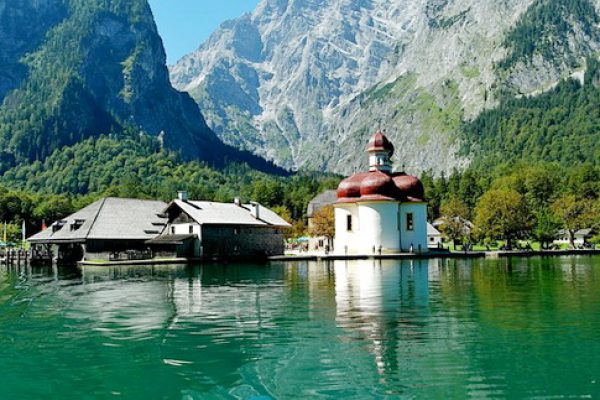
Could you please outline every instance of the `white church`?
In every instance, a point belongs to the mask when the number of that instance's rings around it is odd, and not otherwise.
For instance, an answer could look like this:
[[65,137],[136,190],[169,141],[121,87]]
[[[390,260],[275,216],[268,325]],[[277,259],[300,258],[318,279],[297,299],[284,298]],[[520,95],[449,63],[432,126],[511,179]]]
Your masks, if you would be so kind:
[[336,254],[360,255],[406,253],[423,253],[428,251],[427,234],[427,206],[422,182],[418,178],[406,174],[393,172],[391,158],[394,152],[394,146],[383,133],[378,132],[369,141],[368,148],[370,171],[357,173],[341,182],[337,190],[337,201],[334,205],[335,211],[335,231],[334,248]]

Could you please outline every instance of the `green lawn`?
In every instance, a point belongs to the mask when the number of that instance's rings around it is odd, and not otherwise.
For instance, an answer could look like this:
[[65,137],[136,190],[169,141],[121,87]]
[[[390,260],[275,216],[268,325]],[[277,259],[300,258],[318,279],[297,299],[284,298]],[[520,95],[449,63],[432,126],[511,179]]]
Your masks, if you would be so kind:
[[[541,249],[541,245],[539,242],[525,241],[518,241],[519,245],[522,247],[526,246],[528,242],[534,251],[538,251]],[[456,251],[460,252],[464,250],[461,245],[458,246],[458,250],[457,251],[452,243],[444,242],[443,247],[452,251]],[[505,245],[505,241],[498,241],[494,244],[489,246],[490,251],[498,251],[501,247]],[[486,246],[482,244],[475,244],[472,249],[472,251],[486,251],[488,250]],[[567,250],[569,246],[566,244],[561,244],[560,247],[561,250]]]

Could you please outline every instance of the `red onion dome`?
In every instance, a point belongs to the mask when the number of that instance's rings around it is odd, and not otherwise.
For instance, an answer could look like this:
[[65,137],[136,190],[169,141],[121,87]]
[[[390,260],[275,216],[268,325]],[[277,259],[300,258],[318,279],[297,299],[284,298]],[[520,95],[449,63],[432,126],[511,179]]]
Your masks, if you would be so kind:
[[339,185],[337,191],[337,195],[338,199],[355,198],[359,198],[361,194],[361,183],[364,178],[369,174],[367,173],[359,173],[343,180]]
[[375,198],[382,199],[394,199],[398,197],[397,189],[391,176],[379,171],[374,171],[369,173],[367,177],[361,182],[360,191],[361,198],[366,199]]
[[420,202],[424,201],[425,197],[425,192],[424,187],[422,183],[417,177],[409,175],[404,174],[400,174],[393,178],[395,185],[402,193],[405,198],[410,201],[416,202]]
[[391,156],[394,152],[394,147],[385,134],[381,132],[378,132],[373,135],[368,143],[367,150],[368,152],[377,151],[388,151]]

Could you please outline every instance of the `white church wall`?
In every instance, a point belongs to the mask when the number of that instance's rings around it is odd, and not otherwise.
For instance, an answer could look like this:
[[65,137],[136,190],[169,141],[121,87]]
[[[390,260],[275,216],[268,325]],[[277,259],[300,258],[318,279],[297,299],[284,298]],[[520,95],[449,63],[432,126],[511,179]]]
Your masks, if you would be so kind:
[[[427,239],[427,205],[424,203],[403,203],[400,207],[400,244],[403,251],[409,251],[412,244],[413,252],[418,252],[420,245],[421,251],[426,252],[428,248]],[[413,222],[412,230],[408,230],[407,222],[409,214],[412,214]]]
[[[356,250],[360,239],[359,231],[360,227],[358,212],[358,208],[356,204],[344,204],[336,206],[334,211],[335,221],[335,227],[334,250],[335,254],[357,254]],[[347,230],[348,216],[352,216],[352,230]]]
[[398,206],[398,202],[374,202],[372,203],[359,203],[358,207],[360,223],[360,240],[358,243],[357,251],[362,254],[373,254],[373,248],[378,252],[381,246],[382,252],[397,252],[399,249],[399,234],[397,222]]

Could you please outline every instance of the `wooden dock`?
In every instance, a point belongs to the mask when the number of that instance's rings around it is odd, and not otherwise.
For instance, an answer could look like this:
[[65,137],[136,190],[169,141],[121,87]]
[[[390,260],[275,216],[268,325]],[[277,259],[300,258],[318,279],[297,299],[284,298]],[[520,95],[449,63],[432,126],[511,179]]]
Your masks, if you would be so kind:
[[27,251],[19,249],[8,249],[0,252],[0,265],[9,266],[15,266],[28,265],[30,261],[30,255]]
[[30,265],[34,266],[39,265],[51,265],[53,261],[51,254],[33,252],[22,249],[7,249],[0,252],[0,266],[7,266],[12,267],[17,266],[26,266]]

